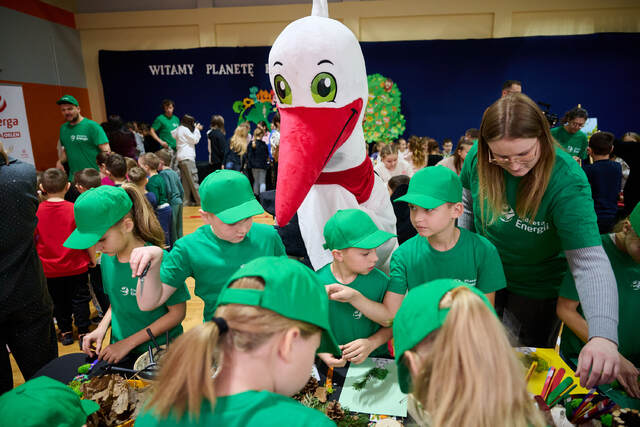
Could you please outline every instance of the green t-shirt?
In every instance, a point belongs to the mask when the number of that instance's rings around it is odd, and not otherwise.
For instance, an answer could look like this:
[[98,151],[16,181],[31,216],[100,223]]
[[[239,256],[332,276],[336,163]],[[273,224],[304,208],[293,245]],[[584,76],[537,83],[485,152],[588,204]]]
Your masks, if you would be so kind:
[[454,247],[447,251],[440,251],[433,249],[426,238],[419,235],[413,237],[405,242],[393,253],[390,264],[390,291],[402,294],[417,286],[433,280],[444,278],[457,279],[471,286],[477,286],[483,293],[492,293],[507,286],[500,258],[496,249],[487,239],[465,229],[460,229],[460,237]]
[[[145,328],[168,312],[168,307],[190,300],[189,292],[184,281],[177,285],[177,289],[163,305],[151,311],[143,311],[139,309],[136,298],[136,291],[138,279],[132,276],[132,272],[129,263],[122,263],[118,261],[117,256],[101,255],[101,270],[104,289],[110,300],[112,313],[111,328],[111,342],[117,342],[132,335]],[[179,324],[169,331],[171,340],[183,333],[183,327]],[[140,353],[147,351],[149,342],[146,342],[137,347],[133,352]],[[165,334],[161,334],[156,339],[160,346],[166,342]]]
[[[511,292],[528,297],[541,299],[557,297],[559,287],[569,267],[564,256],[564,251],[601,245],[600,237],[589,183],[582,169],[570,155],[560,148],[556,148],[556,158],[546,192],[542,198],[535,220],[531,221],[519,217],[515,211],[517,190],[522,177],[514,177],[505,170],[503,174],[505,182],[507,204],[497,220],[483,228],[480,207],[477,164],[477,144],[469,152],[465,160],[460,177],[464,188],[470,189],[473,200],[474,222],[476,231],[486,237],[496,247],[501,258],[507,282],[507,287]],[[485,214],[491,209],[486,204]]]
[[[331,327],[339,345],[346,344],[355,340],[370,337],[382,327],[377,323],[371,320],[350,304],[331,300],[329,306]],[[366,275],[358,275],[354,281],[348,284],[343,284],[358,291],[365,297],[372,301],[382,303],[389,284],[389,277],[377,268]],[[318,278],[323,285],[327,285],[339,282],[331,272],[331,263],[326,265],[316,272]],[[389,354],[385,343],[372,352],[370,356],[375,357]]]
[[584,132],[578,131],[573,134],[568,133],[563,125],[555,128],[551,129],[551,134],[561,146],[563,146],[568,153],[573,156],[576,156],[581,159],[585,159],[587,155],[588,140],[587,136]]
[[159,420],[153,414],[153,409],[141,413],[135,421],[136,427],[192,427],[201,426],[248,427],[255,426],[278,427],[285,425],[289,427],[300,426],[300,427],[315,426],[326,427],[335,426],[335,423],[318,410],[307,407],[289,397],[266,391],[247,391],[241,393],[217,398],[213,410],[209,401],[203,400],[198,421],[185,414],[179,419],[172,415],[165,419]]
[[[601,236],[604,249],[611,263],[617,283],[619,306],[619,321],[618,326],[619,352],[636,366],[640,366],[640,330],[637,326],[640,307],[640,264],[636,262],[627,254],[618,249],[612,239],[613,235],[605,234]],[[584,344],[565,324],[561,340],[561,349],[563,356],[570,358],[577,358]],[[573,277],[569,272],[563,280],[559,295],[573,301],[580,301]],[[578,306],[579,313],[584,316],[580,306]]]
[[216,302],[219,293],[229,278],[238,268],[252,260],[264,256],[286,256],[285,248],[276,230],[271,226],[258,223],[254,223],[242,242],[232,243],[217,238],[209,225],[200,226],[196,231],[177,240],[172,250],[163,260],[161,267],[161,279],[163,283],[176,287],[185,281],[187,277],[193,277],[195,281],[194,293],[204,301],[204,319],[208,320],[213,317]]
[[170,132],[179,127],[180,122],[177,116],[173,115],[169,118],[164,114],[160,114],[162,115],[157,116],[152,125],[152,127],[156,132],[159,138],[164,141],[167,142],[170,148],[175,151],[176,149],[176,141]]
[[99,169],[96,161],[96,157],[100,151],[98,146],[109,142],[107,137],[102,127],[96,122],[87,118],[83,118],[78,124],[72,125],[68,122],[61,125],[59,137],[61,144],[65,150],[70,170],[68,180],[72,181],[75,173],[86,168]]
[[158,207],[168,202],[167,192],[165,180],[158,174],[150,177],[146,186],[146,190],[155,194],[157,201]]

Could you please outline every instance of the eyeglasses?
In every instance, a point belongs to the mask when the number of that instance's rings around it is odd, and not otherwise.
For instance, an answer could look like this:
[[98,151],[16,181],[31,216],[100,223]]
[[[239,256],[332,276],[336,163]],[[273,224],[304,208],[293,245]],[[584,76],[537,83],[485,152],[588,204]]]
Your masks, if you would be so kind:
[[495,156],[489,148],[488,151],[489,163],[491,163],[499,165],[503,165],[516,163],[521,164],[526,164],[534,160],[537,154],[538,150],[539,143],[537,141],[534,146],[529,149],[529,151],[524,154],[511,157],[505,156]]
[[576,128],[582,128],[586,125],[586,121],[585,123],[578,123],[573,121],[569,121],[568,124],[569,125]]

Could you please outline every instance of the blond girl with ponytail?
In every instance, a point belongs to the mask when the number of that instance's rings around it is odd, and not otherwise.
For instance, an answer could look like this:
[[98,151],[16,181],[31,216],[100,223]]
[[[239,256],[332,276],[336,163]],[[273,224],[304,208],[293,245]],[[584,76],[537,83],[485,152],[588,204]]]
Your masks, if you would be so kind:
[[409,412],[421,426],[453,427],[462,426],[495,427],[512,427],[545,426],[543,417],[526,391],[525,372],[509,343],[504,330],[491,304],[480,290],[453,279],[440,279],[417,287],[409,291],[395,317],[393,324],[394,343],[400,387],[403,392],[411,392],[409,400]]
[[168,353],[162,360],[161,370],[154,392],[143,413],[136,421],[136,427],[167,426],[333,426],[333,422],[319,411],[308,408],[289,398],[303,387],[309,378],[316,351],[340,353],[330,328],[328,307],[329,302],[326,292],[312,271],[300,263],[284,257],[263,257],[250,262],[236,272],[221,291],[213,318],[182,335],[170,348]]
[[[79,196],[74,206],[76,229],[64,243],[65,248],[84,249],[95,246],[96,251],[102,252],[101,267],[104,289],[112,304],[95,330],[84,336],[81,349],[90,356],[97,355],[99,359],[131,368],[137,357],[147,350],[149,342],[148,327],[157,338],[159,345],[166,342],[166,331],[171,340],[182,333],[181,323],[185,316],[186,302],[189,298],[189,293],[184,283],[165,304],[151,311],[142,311],[138,308],[136,297],[137,277],[132,277],[129,259],[133,249],[149,245],[164,247],[164,233],[149,203],[143,194],[133,184],[125,184],[121,187],[103,186],[88,190]],[[109,326],[111,326],[111,343],[104,348],[102,343]]]

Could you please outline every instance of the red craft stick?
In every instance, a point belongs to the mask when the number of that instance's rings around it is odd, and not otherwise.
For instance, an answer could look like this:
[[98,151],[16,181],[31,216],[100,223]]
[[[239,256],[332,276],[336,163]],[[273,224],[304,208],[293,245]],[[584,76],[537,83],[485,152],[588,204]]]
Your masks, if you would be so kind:
[[555,372],[555,367],[550,367],[546,379],[541,392],[540,395],[543,399],[544,401],[544,396],[547,394],[549,386],[550,386],[551,380]]
[[553,390],[559,385],[562,380],[564,376],[565,372],[564,368],[561,368],[557,370],[552,378],[549,388],[547,390],[546,395],[542,396],[545,400],[545,402],[547,398],[551,392]]

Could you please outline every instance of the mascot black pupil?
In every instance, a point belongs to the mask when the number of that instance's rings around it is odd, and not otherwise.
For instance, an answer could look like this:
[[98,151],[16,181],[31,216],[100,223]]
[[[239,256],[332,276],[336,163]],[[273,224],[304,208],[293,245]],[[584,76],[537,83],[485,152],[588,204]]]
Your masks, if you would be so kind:
[[329,78],[324,78],[318,82],[317,89],[318,94],[323,97],[329,95],[331,88],[331,83]]

